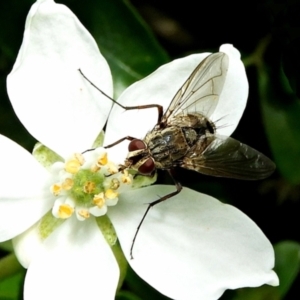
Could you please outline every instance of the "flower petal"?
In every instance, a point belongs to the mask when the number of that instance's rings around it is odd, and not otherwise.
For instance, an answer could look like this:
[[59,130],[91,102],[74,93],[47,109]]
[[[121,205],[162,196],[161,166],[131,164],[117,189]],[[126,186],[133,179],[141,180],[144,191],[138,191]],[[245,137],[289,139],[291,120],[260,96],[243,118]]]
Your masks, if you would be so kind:
[[44,244],[39,231],[38,222],[31,227],[19,235],[15,237],[12,241],[15,255],[16,255],[19,262],[23,267],[27,269],[31,262],[38,254],[44,246]]
[[217,132],[222,135],[230,136],[236,128],[238,124],[246,106],[248,95],[248,91],[249,87],[244,65],[240,58],[240,54],[238,50],[229,44],[225,44],[220,47],[219,51],[226,53],[229,57],[229,66],[226,78],[222,92],[220,96],[218,104],[214,112],[211,117],[212,121],[216,122]]
[[94,39],[79,21],[75,15],[64,5],[56,4],[50,0],[45,1],[38,1],[32,6],[27,18],[23,41],[14,67],[7,80],[7,87],[9,96],[16,113],[29,132],[39,141],[63,157],[75,151],[82,151],[90,148],[106,121],[112,103],[98,91],[78,72],[79,67],[89,79],[106,93],[112,96],[112,81],[109,68],[105,60],[100,53]]
[[25,281],[24,294],[24,299],[37,300],[44,300],[87,299],[114,299],[119,277],[119,269],[114,256],[111,250],[97,226],[94,218],[79,223],[75,218],[71,218],[58,228],[45,242],[45,246],[42,252],[33,260],[28,269]]
[[274,252],[270,243],[256,224],[240,211],[233,207],[222,203],[211,197],[185,188],[179,195],[152,208],[146,218],[138,234],[133,250],[134,259],[130,259],[130,249],[136,229],[145,211],[145,204],[157,199],[157,195],[164,195],[174,191],[174,187],[157,185],[123,194],[120,198],[118,206],[110,208],[108,213],[114,225],[124,253],[133,269],[146,281],[160,292],[174,299],[218,299],[226,289],[233,289],[246,286],[254,287],[264,284],[278,285],[278,278],[273,270],[274,264]]
[[[184,58],[175,60],[162,66],[145,78],[135,83],[125,90],[117,101],[124,105],[129,106],[134,106],[150,104],[157,104],[162,105],[165,111],[169,105],[175,94],[195,68],[209,53],[202,53],[188,56]],[[142,109],[136,110],[129,110],[125,111],[117,105],[114,105],[109,117],[104,142],[104,146],[112,143],[128,135],[136,138],[143,139],[148,131],[152,130],[157,122],[158,116],[158,112],[157,108]],[[127,143],[123,142],[111,148],[111,156],[115,159],[123,163],[127,153]]]
[[0,163],[1,167],[0,180],[1,184],[0,195],[0,241],[4,241],[12,238],[24,231],[32,225],[48,211],[53,203],[52,196],[49,190],[49,184],[47,185],[49,178],[48,172],[25,150],[17,144],[0,134]]
[[[126,106],[134,106],[150,104],[159,104],[163,106],[165,112],[176,93],[197,66],[210,53],[203,53],[188,56],[184,58],[175,60],[162,66],[149,76],[137,82],[124,91],[117,101]],[[240,53],[231,45],[222,45],[219,50],[229,55],[229,67],[220,99],[215,111],[211,116],[211,120],[216,123],[218,133],[225,135],[230,135],[236,127],[242,115],[246,104],[248,93],[248,83],[244,66],[240,59]],[[153,108],[125,111],[115,104],[109,116],[104,145],[110,144],[126,136],[130,136],[143,139],[148,131],[152,130],[157,121],[158,115],[157,109]],[[127,151],[127,143],[125,142],[113,147],[112,152],[113,157],[123,162]]]

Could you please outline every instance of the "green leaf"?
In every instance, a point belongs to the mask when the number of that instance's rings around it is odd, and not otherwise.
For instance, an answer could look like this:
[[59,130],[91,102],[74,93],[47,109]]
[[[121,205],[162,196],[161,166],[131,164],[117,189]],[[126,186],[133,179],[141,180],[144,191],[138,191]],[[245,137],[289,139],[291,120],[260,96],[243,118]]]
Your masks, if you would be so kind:
[[277,244],[276,244],[274,248],[275,252],[276,262],[275,270],[280,280],[280,284],[277,288],[282,298],[287,293],[298,274],[300,270],[300,244],[296,242],[292,241],[283,241]]
[[23,268],[18,261],[15,255],[16,254],[8,254],[8,255],[0,259],[0,280],[2,280],[7,278],[20,272]]
[[25,272],[26,271],[23,271],[7,279],[0,282],[0,299],[3,300],[10,300],[23,299],[19,296],[22,295],[22,289]]
[[117,290],[118,292],[119,290],[123,284],[124,281],[127,273],[128,265],[127,261],[124,255],[120,245],[118,241],[117,241],[115,245],[111,246],[111,248],[119,266],[120,272],[119,280]]
[[0,70],[7,67],[7,62],[2,61],[5,59],[11,60],[13,62],[18,52],[19,47],[20,47],[23,35],[25,20],[30,7],[35,1],[33,0],[24,0],[20,1],[16,0],[11,0],[9,1],[1,1],[0,18],[0,55],[1,59]]
[[128,268],[127,275],[125,281],[127,287],[134,293],[139,297],[144,300],[153,300],[151,299],[160,300],[166,300],[171,299],[161,294],[146,282],[141,279],[131,268]]
[[281,300],[278,290],[274,287],[264,285],[260,287],[256,288],[248,288],[240,289],[236,291],[236,296],[232,298],[234,299],[233,300]]
[[19,297],[22,293],[23,280],[25,275],[25,271],[16,258],[15,254],[10,254],[0,259],[0,300],[9,300],[22,299]]
[[2,242],[0,244],[0,249],[4,250],[8,252],[12,252],[13,250],[12,241],[10,240],[6,240],[8,241]]
[[297,184],[300,183],[300,162],[299,158],[300,150],[300,101],[288,89],[287,82],[283,73],[278,81],[270,76],[272,71],[265,68],[260,70],[259,75],[259,86],[261,98],[262,113],[266,131],[276,164],[279,171],[283,177],[293,184]]
[[116,296],[116,300],[143,300],[132,293],[127,291],[121,291],[119,292],[118,292]]

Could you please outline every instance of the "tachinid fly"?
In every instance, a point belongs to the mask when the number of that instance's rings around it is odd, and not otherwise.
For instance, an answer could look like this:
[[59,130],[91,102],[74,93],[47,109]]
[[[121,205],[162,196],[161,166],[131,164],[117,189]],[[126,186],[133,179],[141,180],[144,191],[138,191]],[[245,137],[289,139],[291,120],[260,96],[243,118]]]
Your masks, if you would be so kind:
[[[206,57],[196,68],[175,95],[168,108],[163,114],[163,107],[157,104],[128,107],[122,105],[109,97],[100,90],[81,73],[92,85],[116,104],[127,110],[132,109],[144,109],[154,107],[158,108],[158,122],[151,131],[147,133],[143,140],[127,136],[104,148],[109,148],[125,140],[131,140],[128,147],[129,151],[124,165],[120,166],[120,170],[127,168],[133,169],[142,175],[152,176],[156,169],[167,170],[174,181],[177,190],[150,203],[136,231],[131,248],[131,255],[137,234],[150,208],[155,205],[179,193],[182,187],[172,174],[172,170],[177,166],[209,175],[249,180],[254,180],[266,178],[275,171],[275,164],[263,154],[248,146],[230,137],[216,134],[216,125],[208,118],[215,109],[224,84],[228,68],[229,58],[226,53],[218,52]],[[210,108],[206,112],[202,111],[203,104]]]

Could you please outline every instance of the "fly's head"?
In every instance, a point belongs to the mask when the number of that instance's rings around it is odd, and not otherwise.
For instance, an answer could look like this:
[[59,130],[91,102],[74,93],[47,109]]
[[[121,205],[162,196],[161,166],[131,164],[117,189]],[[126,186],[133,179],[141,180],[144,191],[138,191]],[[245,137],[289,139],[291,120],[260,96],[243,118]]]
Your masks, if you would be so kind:
[[148,148],[146,144],[143,140],[135,139],[129,143],[128,150],[129,151],[125,162],[126,167],[130,168],[138,172],[139,174],[149,176],[153,175],[155,171],[155,162],[150,153]]

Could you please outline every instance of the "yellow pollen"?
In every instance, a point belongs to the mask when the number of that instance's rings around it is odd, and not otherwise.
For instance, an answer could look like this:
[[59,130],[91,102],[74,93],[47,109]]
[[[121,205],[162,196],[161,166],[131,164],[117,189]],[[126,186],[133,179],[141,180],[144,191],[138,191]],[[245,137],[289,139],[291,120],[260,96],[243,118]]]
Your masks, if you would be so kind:
[[90,215],[89,211],[85,209],[82,209],[78,211],[78,214],[82,217],[86,219],[90,217]]
[[101,168],[99,165],[96,164],[91,167],[91,172],[95,173],[99,171]]
[[68,160],[65,164],[65,171],[72,174],[76,174],[79,170],[81,166],[80,162],[76,159],[72,159]]
[[74,181],[70,178],[66,178],[62,184],[62,189],[65,190],[69,190],[73,187]]
[[99,157],[97,161],[99,166],[100,165],[101,166],[102,164],[102,166],[106,165],[108,161],[107,157],[107,153],[104,153],[100,156]]
[[116,190],[119,188],[120,184],[119,180],[115,178],[114,177],[111,181],[110,186],[111,189]]
[[122,183],[126,184],[130,184],[131,183],[131,179],[129,175],[128,170],[124,170],[123,172],[123,176],[121,178]]
[[107,168],[108,172],[111,174],[113,174],[118,173],[118,169],[115,164],[114,164],[110,162],[109,161]]
[[79,162],[81,166],[83,165],[85,161],[84,156],[80,153],[74,153],[73,158]]
[[63,204],[59,206],[58,213],[59,218],[63,219],[67,219],[68,218],[72,215],[74,211],[73,207],[69,206],[71,205],[65,204]]
[[104,206],[105,202],[104,195],[103,193],[98,193],[100,194],[95,195],[93,199],[93,205],[94,203],[97,207],[102,208]]
[[60,193],[62,189],[62,186],[59,184],[55,184],[51,186],[51,192],[54,194],[52,195],[58,196]]
[[83,187],[83,191],[88,194],[90,194],[94,192],[95,188],[96,187],[95,182],[91,181],[87,181],[84,185]]
[[111,189],[107,189],[105,192],[105,197],[108,199],[114,199],[118,197],[118,193],[115,191]]

